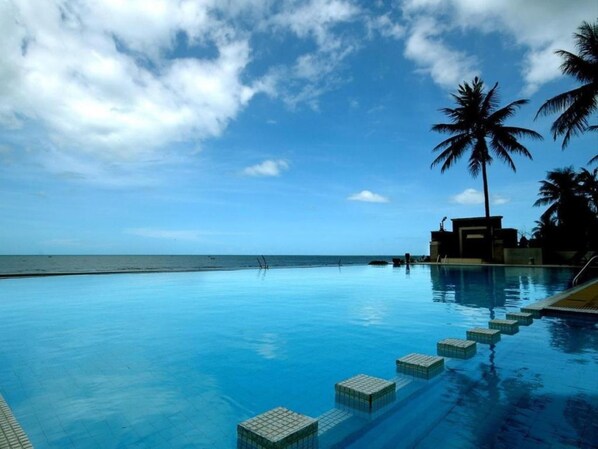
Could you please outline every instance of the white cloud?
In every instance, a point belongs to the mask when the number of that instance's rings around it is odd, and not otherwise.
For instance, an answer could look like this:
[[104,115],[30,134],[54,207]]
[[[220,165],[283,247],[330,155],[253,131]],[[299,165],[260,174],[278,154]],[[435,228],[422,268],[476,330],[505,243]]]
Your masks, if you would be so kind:
[[363,190],[363,191],[353,194],[346,199],[353,201],[369,202],[378,203],[388,203],[389,199],[388,198],[368,190]]
[[299,3],[300,7],[292,7],[298,3],[287,1],[285,7],[282,12],[274,16],[270,21],[272,25],[290,29],[298,36],[303,38],[309,36],[313,37],[321,50],[330,50],[337,49],[341,43],[331,30],[340,23],[355,20],[361,10],[350,1],[344,0],[312,0],[308,2]]
[[[442,20],[444,27],[439,31],[438,40],[452,32],[463,32],[462,39],[469,39],[467,32],[499,33],[506,37],[505,42],[512,41],[525,50],[524,59],[520,67],[521,73],[526,83],[525,92],[530,95],[543,84],[561,75],[559,67],[561,61],[554,53],[555,49],[574,50],[572,35],[583,20],[590,21],[596,16],[596,0],[580,0],[573,2],[566,0],[530,0],[523,2],[496,0],[407,0],[402,5],[403,13],[410,27],[408,41],[414,36],[422,35],[418,25],[422,20]],[[424,65],[430,72],[435,81],[444,86],[432,73],[433,60],[419,61],[415,55],[409,57]],[[442,43],[448,52],[456,51]]]
[[526,55],[524,63],[523,74],[526,84],[523,91],[525,95],[531,95],[537,91],[540,86],[556,78],[561,75],[560,65],[563,61],[559,56],[555,54],[555,50],[567,48],[572,49],[572,45],[553,43],[542,49],[530,50]]
[[493,195],[491,198],[491,203],[495,205],[501,205],[506,204],[510,202],[510,199],[499,195]]
[[358,45],[356,39],[335,32],[335,28],[340,24],[353,22],[363,19],[360,15],[361,9],[348,0],[313,0],[303,3],[288,0],[281,11],[265,22],[270,27],[277,31],[290,31],[300,38],[313,40],[316,45],[316,50],[299,55],[292,66],[278,66],[272,68],[262,82],[262,90],[273,96],[279,96],[291,108],[295,108],[298,104],[305,103],[315,110],[319,108],[319,97],[339,85],[343,81],[336,73],[342,65],[344,59],[358,49]]
[[[451,197],[451,202],[464,205],[469,205],[484,204],[484,193],[472,188],[468,188],[462,192]],[[490,199],[491,204],[496,205],[501,205],[510,202],[510,199],[504,197],[500,195],[492,195]]]
[[[47,142],[41,164],[55,173],[67,173],[88,181],[109,177],[95,183],[110,185],[146,184],[150,169],[144,161],[181,159],[181,150],[201,149],[203,141],[220,136],[257,94],[264,93],[281,99],[291,108],[304,104],[316,110],[323,95],[348,81],[349,75],[343,72],[344,65],[361,46],[362,33],[376,34],[391,39],[405,38],[405,55],[440,85],[452,89],[478,72],[476,58],[451,46],[451,39],[475,37],[474,33],[500,33],[526,51],[521,68],[529,93],[560,74],[554,48],[572,49],[571,34],[583,19],[595,16],[595,0],[553,1],[532,0],[522,3],[499,0],[405,0],[401,5],[402,22],[395,20],[399,9],[373,10],[354,0],[179,0],[45,0],[0,1],[0,28],[4,31],[0,46],[0,126],[5,129],[35,130],[38,138],[34,146],[40,150],[38,142]],[[273,39],[293,37],[299,40],[282,64],[256,63],[260,53],[252,48],[254,32]],[[139,171],[126,164],[141,164]]]
[[248,176],[269,176],[273,177],[280,176],[282,172],[288,170],[290,164],[284,160],[280,159],[278,160],[266,160],[258,164],[252,166],[246,167],[243,171],[244,174]]
[[[218,136],[255,94],[255,90],[241,80],[241,74],[251,58],[247,40],[219,26],[218,21],[212,17],[209,3],[171,2],[164,0],[122,2],[89,0],[85,2],[52,1],[31,3],[24,1],[15,6],[3,1],[0,11],[7,39],[3,39],[0,71],[1,123],[13,128],[29,120],[43,125],[57,148],[109,160],[132,160],[171,143]],[[177,33],[186,33],[191,45],[201,43],[213,45],[217,51],[214,58],[170,58],[166,55],[175,49]]]
[[406,41],[405,52],[406,57],[413,60],[419,66],[421,71],[430,75],[434,82],[446,88],[454,88],[463,81],[471,78],[477,74],[475,58],[467,55],[466,53],[454,50],[444,43],[440,36],[443,28],[439,23],[430,18],[421,18],[412,25]]
[[370,17],[366,19],[366,24],[370,38],[374,31],[376,31],[385,38],[399,39],[405,36],[405,28],[400,24],[392,20],[389,14],[385,14],[383,15]]
[[[293,108],[303,102],[317,110],[319,97],[339,84],[338,70],[347,56],[356,50],[356,37],[338,30],[340,24],[362,21],[361,8],[351,0],[274,1],[270,0],[132,0],[124,2],[116,0],[22,0],[18,2],[0,2],[0,26],[4,36],[0,43],[0,127],[12,129],[30,127],[45,133],[40,140],[49,144],[42,150],[65,154],[61,158],[79,162],[82,180],[104,175],[106,164],[135,163],[145,160],[183,143],[192,143],[196,149],[207,139],[218,137],[259,92],[280,98]],[[310,44],[311,50],[291,56],[289,63],[262,67],[262,72],[249,76],[246,69],[252,61],[252,34],[257,33],[289,33]],[[392,32],[392,24],[384,22],[387,32]],[[57,163],[45,161],[56,172]]]
[[480,204],[484,202],[484,197],[483,193],[471,188],[469,188],[458,194],[451,197],[451,201],[455,203],[468,205],[473,204]]

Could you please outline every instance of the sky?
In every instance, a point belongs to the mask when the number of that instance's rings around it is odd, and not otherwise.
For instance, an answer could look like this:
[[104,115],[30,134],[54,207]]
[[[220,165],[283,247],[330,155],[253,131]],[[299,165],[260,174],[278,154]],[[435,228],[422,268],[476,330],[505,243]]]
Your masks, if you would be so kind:
[[598,16],[596,0],[484,0],[197,0],[1,0],[0,5],[0,193],[0,254],[385,254],[428,254],[430,234],[443,218],[484,216],[482,179],[469,176],[466,158],[444,173],[430,166],[435,157],[432,149],[447,136],[431,132],[431,125],[448,121],[439,109],[453,106],[451,95],[461,83],[479,75],[489,88],[498,82],[501,105],[523,98],[530,99],[507,124],[534,129],[545,137],[543,141],[523,140],[534,161],[515,156],[516,174],[498,160],[488,168],[492,215],[503,215],[503,224],[529,236],[543,209],[532,207],[547,171],[567,166],[582,167],[596,154],[597,134],[573,138],[564,152],[549,132],[553,117],[533,118],[544,100],[577,86],[576,81],[561,74],[556,49],[575,51],[573,34],[582,21],[594,22]]

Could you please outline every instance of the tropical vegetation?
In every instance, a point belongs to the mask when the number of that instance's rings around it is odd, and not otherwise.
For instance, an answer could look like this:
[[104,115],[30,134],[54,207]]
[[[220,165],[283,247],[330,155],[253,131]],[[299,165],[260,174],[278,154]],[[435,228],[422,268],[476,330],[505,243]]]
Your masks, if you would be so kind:
[[[523,138],[542,139],[541,134],[529,129],[505,125],[505,121],[513,116],[517,109],[529,101],[524,99],[514,101],[503,107],[499,107],[498,82],[486,92],[483,81],[477,77],[470,83],[464,82],[452,96],[456,107],[440,109],[449,119],[449,123],[440,123],[432,126],[433,131],[451,135],[432,150],[438,154],[430,166],[441,165],[441,173],[449,169],[467,153],[469,158],[468,170],[474,178],[482,174],[486,218],[490,217],[487,169],[496,157],[516,172],[512,156],[517,155],[532,159],[530,152],[518,141]],[[572,250],[577,251],[580,261],[590,251],[598,249],[598,169],[582,168],[576,171],[572,166],[547,172],[546,178],[540,182],[538,198],[534,205],[546,208],[537,221],[530,241],[522,238],[522,245],[541,246],[545,251],[545,260],[557,261],[559,251]],[[598,124],[590,123],[598,109],[598,21],[593,23],[583,22],[574,35],[577,54],[562,50],[556,52],[563,60],[561,67],[562,73],[573,77],[581,84],[575,88],[549,99],[539,109],[535,117],[559,114],[550,128],[554,140],[563,137],[561,147],[565,149],[573,136],[598,130]],[[588,162],[598,162],[598,154]]]
[[[561,71],[565,74],[574,77],[581,85],[547,100],[539,109],[535,117],[544,116],[556,113],[561,113],[553,123],[551,129],[554,140],[563,135],[562,146],[563,150],[568,144],[572,136],[576,136],[589,131],[598,131],[598,125],[589,123],[590,118],[598,109],[598,21],[591,24],[584,21],[574,35],[578,55],[561,49],[555,52],[562,57]],[[590,162],[598,162],[597,154]]]
[[534,231],[534,238],[540,241],[543,247],[549,249],[588,250],[598,248],[598,169],[591,171],[583,169],[577,172],[570,167],[548,171],[545,181],[540,181],[539,197],[534,206],[548,206],[540,218]]
[[487,169],[496,157],[516,172],[515,165],[511,156],[516,154],[532,159],[530,152],[519,142],[520,138],[542,139],[541,135],[529,129],[504,125],[505,121],[514,115],[517,109],[529,101],[525,99],[516,100],[503,107],[499,107],[498,82],[489,91],[485,92],[483,81],[476,76],[471,83],[465,82],[459,86],[456,94],[452,94],[457,107],[440,109],[450,119],[449,123],[434,124],[431,130],[452,135],[437,145],[433,150],[441,152],[432,163],[432,167],[441,164],[441,173],[450,168],[465,154],[469,151],[469,171],[474,178],[482,174],[486,218],[490,216]]

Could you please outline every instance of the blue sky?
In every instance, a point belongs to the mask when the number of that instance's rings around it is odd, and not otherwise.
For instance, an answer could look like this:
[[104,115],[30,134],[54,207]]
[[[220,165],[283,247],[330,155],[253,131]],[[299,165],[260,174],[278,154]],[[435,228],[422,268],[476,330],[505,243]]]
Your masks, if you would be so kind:
[[596,21],[598,6],[595,1],[416,0],[390,1],[325,0],[223,0],[45,1],[10,0],[0,4],[1,53],[0,68],[0,254],[426,254],[430,233],[443,217],[483,216],[482,181],[469,176],[465,159],[445,174],[430,168],[433,147],[445,137],[429,132],[432,124],[446,121],[438,109],[452,105],[450,95],[459,83],[480,75],[489,86],[498,81],[502,104],[524,97],[530,100],[509,123],[538,130],[546,139],[542,142],[524,141],[535,160],[516,159],[517,174],[497,162],[488,169],[492,214],[504,216],[503,225],[529,233],[542,210],[532,206],[546,171],[566,166],[583,167],[596,152],[596,135],[574,138],[564,152],[548,133],[552,118],[533,119],[536,111],[547,98],[577,85],[560,74],[556,49],[574,50],[572,34],[583,20]]

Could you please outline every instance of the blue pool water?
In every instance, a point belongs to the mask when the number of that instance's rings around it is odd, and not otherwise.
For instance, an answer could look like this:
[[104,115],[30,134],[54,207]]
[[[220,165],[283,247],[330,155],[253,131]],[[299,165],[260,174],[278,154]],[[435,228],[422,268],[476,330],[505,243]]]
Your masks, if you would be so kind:
[[[360,373],[391,379],[396,375],[394,359],[412,352],[435,353],[436,341],[448,337],[463,338],[468,327],[487,327],[487,320],[562,291],[571,277],[571,271],[530,267],[458,267],[414,265],[411,269],[367,266],[234,271],[6,279],[0,281],[0,391],[37,449],[140,448],[232,448],[236,446],[236,423],[280,405],[316,418],[334,406],[334,383]],[[336,444],[353,448],[449,447],[585,447],[598,442],[598,429],[594,419],[598,411],[598,334],[596,323],[545,317],[491,348],[481,347],[474,359],[449,365],[447,371],[374,426],[366,426]]]

